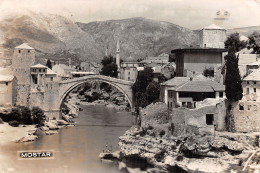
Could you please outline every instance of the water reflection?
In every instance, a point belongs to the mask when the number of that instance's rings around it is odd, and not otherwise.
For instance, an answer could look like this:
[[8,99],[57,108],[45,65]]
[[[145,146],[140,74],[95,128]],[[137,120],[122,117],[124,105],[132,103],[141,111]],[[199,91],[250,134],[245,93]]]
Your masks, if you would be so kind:
[[[99,105],[97,106],[82,106],[83,110],[80,114],[78,118],[74,119],[77,123],[75,127],[71,127],[60,129],[59,133],[51,136],[41,135],[37,141],[31,143],[13,144],[1,147],[0,154],[0,163],[6,172],[24,172],[28,173],[33,172],[49,172],[59,173],[72,172],[79,173],[83,172],[96,173],[117,173],[119,172],[116,165],[112,164],[105,164],[100,162],[98,156],[101,151],[106,148],[106,145],[114,150],[118,149],[118,137],[124,133],[131,125],[132,120],[131,113],[127,112],[115,112],[115,110],[106,108],[107,107]],[[55,150],[55,159],[46,160],[17,160],[17,151],[22,150]]]

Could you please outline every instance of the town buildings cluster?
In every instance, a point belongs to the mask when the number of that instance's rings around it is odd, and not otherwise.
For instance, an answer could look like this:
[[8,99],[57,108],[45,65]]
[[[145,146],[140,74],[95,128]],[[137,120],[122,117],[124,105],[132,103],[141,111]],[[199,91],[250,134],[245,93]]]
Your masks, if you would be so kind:
[[[162,74],[168,80],[161,84],[161,89],[160,100],[168,105],[169,110],[175,113],[177,119],[181,113],[185,121],[185,126],[190,126],[195,127],[204,131],[221,130],[226,130],[225,121],[226,111],[225,98],[225,62],[224,57],[228,51],[224,47],[224,43],[226,39],[226,30],[214,24],[204,28],[200,32],[200,45],[196,47],[185,47],[172,50],[171,53],[174,61],[170,62],[168,54],[164,53],[157,56],[148,56],[143,59],[138,61],[131,56],[121,60],[120,53],[120,45],[118,39],[115,54],[115,61],[118,67],[118,78],[124,80],[136,82],[137,74],[146,67],[151,67],[153,70],[153,77],[156,82]],[[5,107],[17,105],[34,106],[43,105],[48,106],[43,108],[47,114],[53,105],[58,104],[54,98],[57,93],[59,81],[77,77],[95,74],[99,74],[101,70],[101,65],[93,62],[82,62],[77,66],[72,66],[70,60],[68,65],[58,63],[53,65],[52,70],[43,64],[35,64],[35,49],[24,43],[14,48],[13,53],[12,60],[6,60],[6,65],[0,69],[0,105]],[[240,73],[243,78],[243,98],[238,103],[234,110],[235,120],[235,130],[241,132],[260,131],[260,123],[259,112],[260,102],[259,98],[260,82],[260,61],[258,61],[259,55],[251,54],[247,50],[243,50],[237,53],[240,57],[239,62]],[[206,69],[211,73],[205,74]],[[10,72],[5,72],[7,68]],[[43,104],[47,102],[50,104]]]

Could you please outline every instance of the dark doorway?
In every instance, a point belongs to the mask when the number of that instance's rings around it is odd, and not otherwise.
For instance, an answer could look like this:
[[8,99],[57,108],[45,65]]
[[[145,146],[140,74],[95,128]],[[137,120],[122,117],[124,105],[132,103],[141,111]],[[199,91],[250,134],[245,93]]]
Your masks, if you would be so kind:
[[206,114],[206,124],[209,125],[213,125],[214,118],[214,114]]

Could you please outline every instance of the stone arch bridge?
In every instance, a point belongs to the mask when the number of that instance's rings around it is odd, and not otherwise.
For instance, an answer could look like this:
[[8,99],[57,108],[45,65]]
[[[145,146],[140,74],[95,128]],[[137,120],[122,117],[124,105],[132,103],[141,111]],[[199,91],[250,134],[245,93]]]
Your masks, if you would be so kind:
[[[41,98],[37,96],[32,97],[32,94],[31,97],[31,106],[37,106],[42,107],[45,112],[45,114],[51,118],[56,117],[54,118],[59,118],[60,116],[60,108],[62,103],[65,98],[73,89],[82,84],[88,82],[86,81],[93,80],[99,82],[104,82],[116,88],[121,92],[124,94],[130,105],[131,109],[131,111],[134,111],[135,105],[132,88],[134,82],[130,81],[127,81],[119,79],[101,75],[89,75],[87,76],[74,78],[61,81],[57,83],[48,84],[44,93],[44,97]],[[40,99],[41,101],[39,102]]]
[[69,93],[75,88],[80,85],[87,82],[87,81],[92,80],[102,82],[104,82],[116,88],[125,95],[125,96],[129,103],[132,110],[134,109],[134,102],[132,88],[132,87],[134,83],[135,82],[123,80],[106,76],[100,75],[87,75],[89,76],[79,77],[75,78],[66,80],[59,82],[59,108],[62,102],[68,94]]

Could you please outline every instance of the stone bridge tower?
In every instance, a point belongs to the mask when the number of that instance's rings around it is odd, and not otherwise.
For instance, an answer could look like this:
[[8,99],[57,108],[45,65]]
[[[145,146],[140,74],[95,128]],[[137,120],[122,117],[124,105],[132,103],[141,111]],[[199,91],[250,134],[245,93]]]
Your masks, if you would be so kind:
[[13,74],[17,79],[17,100],[16,105],[20,105],[29,106],[30,85],[30,68],[33,64],[34,66],[35,58],[35,49],[31,47],[25,43],[22,44],[14,48],[14,50],[12,62],[12,68]]

